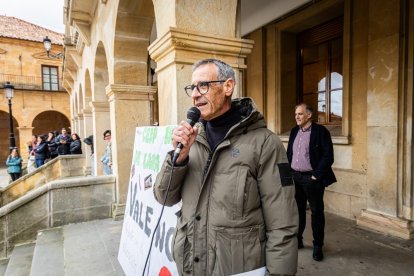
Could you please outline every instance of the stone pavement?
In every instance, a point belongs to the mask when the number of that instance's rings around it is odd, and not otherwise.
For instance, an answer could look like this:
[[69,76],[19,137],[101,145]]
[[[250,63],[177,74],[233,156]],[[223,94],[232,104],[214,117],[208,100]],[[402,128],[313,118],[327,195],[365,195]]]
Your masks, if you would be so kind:
[[305,248],[299,250],[299,262],[297,276],[314,275],[326,275],[379,276],[403,276],[414,275],[414,240],[408,241],[364,230],[356,226],[355,221],[346,219],[330,214],[326,214],[326,224],[324,254],[326,258],[321,262],[317,262],[312,259],[312,241],[310,220],[310,216],[308,213],[307,222],[304,238]]
[[[367,231],[356,226],[355,221],[342,218],[338,216],[326,213],[326,227],[324,253],[325,259],[321,262],[317,262],[312,259],[312,243],[310,217],[308,213],[307,224],[304,236],[305,249],[299,249],[299,260],[297,276],[339,276],[345,275],[356,276],[403,276],[414,275],[414,240],[408,241],[373,232]],[[8,175],[5,168],[0,168],[0,185],[8,184]],[[113,247],[118,248],[120,236],[120,230],[112,237]],[[93,252],[98,249],[91,244],[90,246]],[[122,228],[122,223],[118,223],[116,227]],[[88,247],[87,242],[84,246]]]

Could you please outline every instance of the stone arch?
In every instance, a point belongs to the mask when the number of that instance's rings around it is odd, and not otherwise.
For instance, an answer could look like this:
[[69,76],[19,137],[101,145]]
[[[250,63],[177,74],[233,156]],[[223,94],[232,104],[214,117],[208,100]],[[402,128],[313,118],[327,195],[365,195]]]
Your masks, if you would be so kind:
[[[10,134],[10,116],[8,112],[2,111],[0,109],[0,162],[1,162],[3,166],[9,153],[10,142],[9,144],[10,138],[9,140]],[[18,129],[18,124],[17,120],[13,117],[13,130],[15,138],[15,143],[17,147],[20,145],[20,137]]]
[[71,128],[70,120],[64,115],[64,114],[57,111],[46,111],[39,113],[33,120],[32,124],[33,130],[33,134],[39,135],[43,134],[47,134],[50,131],[55,131],[55,130],[60,132],[61,128],[65,127],[69,132]]
[[79,95],[79,91],[75,90],[72,96],[73,100],[74,110],[73,108],[74,112],[74,117],[75,117],[79,114],[80,110]]
[[92,99],[92,89],[90,72],[87,68],[85,72],[84,91],[84,109],[88,110],[89,112],[91,109],[89,103]]
[[137,1],[125,0],[120,0],[118,8],[115,26],[114,49],[114,84],[127,84],[150,85],[150,71],[148,51],[147,49],[150,43],[151,32],[155,19],[153,2],[150,0],[141,0]]
[[95,57],[94,78],[93,101],[107,101],[107,98],[105,90],[107,85],[109,84],[109,78],[107,57],[103,42],[99,42],[97,48]]

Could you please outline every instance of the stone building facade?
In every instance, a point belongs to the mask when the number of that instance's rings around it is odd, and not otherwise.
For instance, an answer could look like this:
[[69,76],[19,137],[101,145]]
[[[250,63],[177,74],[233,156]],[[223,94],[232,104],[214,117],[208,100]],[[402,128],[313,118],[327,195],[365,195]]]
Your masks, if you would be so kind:
[[[315,120],[327,126],[333,137],[335,156],[334,169],[339,182],[326,190],[326,210],[348,218],[354,218],[360,225],[404,238],[412,238],[414,234],[414,206],[412,125],[413,105],[414,3],[409,0],[355,0],[285,1],[211,0],[207,1],[131,0],[100,0],[90,1],[72,0],[65,2],[64,20],[66,25],[65,43],[64,84],[70,94],[72,127],[83,136],[94,134],[96,154],[101,157],[105,148],[102,134],[105,129],[112,129],[114,172],[117,178],[115,207],[122,207],[126,200],[135,126],[176,124],[184,118],[191,101],[182,90],[191,80],[191,65],[199,59],[213,57],[221,59],[232,65],[236,72],[237,84],[236,96],[251,96],[265,115],[269,127],[286,142],[290,129],[294,124],[294,106],[304,100],[315,106]],[[94,158],[96,171],[101,174],[98,158]],[[122,208],[114,208],[115,213],[122,212]]]
[[27,159],[27,142],[31,140],[32,134],[45,134],[52,130],[59,130],[63,127],[70,127],[70,107],[69,96],[62,84],[62,58],[54,58],[48,57],[43,45],[43,39],[47,36],[53,41],[52,55],[63,51],[63,35],[16,18],[5,16],[0,16],[0,87],[1,91],[0,96],[0,162],[5,161],[9,151],[9,139],[10,131],[9,122],[10,118],[8,101],[3,90],[4,85],[9,81],[14,87],[14,96],[11,101],[12,105],[13,125],[16,144],[25,160]]

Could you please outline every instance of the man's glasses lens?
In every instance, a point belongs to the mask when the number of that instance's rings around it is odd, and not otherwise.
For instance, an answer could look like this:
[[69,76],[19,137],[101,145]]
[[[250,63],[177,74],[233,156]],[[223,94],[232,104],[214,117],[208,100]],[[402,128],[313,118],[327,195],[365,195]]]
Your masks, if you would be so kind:
[[227,80],[218,80],[216,81],[212,81],[200,82],[196,85],[189,85],[184,88],[188,96],[191,97],[193,91],[196,87],[199,93],[204,95],[205,94],[209,91],[209,87],[211,83],[222,83],[226,81]]

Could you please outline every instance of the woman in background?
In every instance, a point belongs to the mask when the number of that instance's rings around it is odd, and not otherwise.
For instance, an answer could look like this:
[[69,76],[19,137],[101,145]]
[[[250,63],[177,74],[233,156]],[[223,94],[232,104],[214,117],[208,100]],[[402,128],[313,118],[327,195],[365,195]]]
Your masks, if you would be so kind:
[[37,135],[32,135],[32,140],[28,142],[27,143],[28,150],[29,156],[27,166],[27,173],[29,174],[34,171],[36,170],[35,157],[35,151],[37,140]]
[[17,148],[13,148],[9,156],[7,157],[6,164],[8,167],[8,172],[10,175],[13,181],[17,180],[21,175],[21,170],[22,160],[18,152]]
[[71,135],[72,141],[70,144],[70,153],[73,154],[82,154],[81,141],[79,135],[75,133],[74,133]]
[[35,151],[35,160],[37,168],[38,168],[44,164],[47,156],[48,149],[48,145],[46,142],[45,136],[41,135],[39,135],[37,139],[37,143]]
[[48,150],[49,154],[48,158],[52,159],[51,160],[57,157],[58,155],[58,143],[56,143],[56,137],[54,132],[52,131],[51,130],[48,134],[48,137],[46,141],[48,145]]

